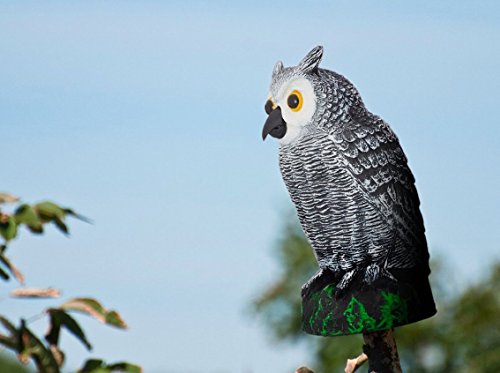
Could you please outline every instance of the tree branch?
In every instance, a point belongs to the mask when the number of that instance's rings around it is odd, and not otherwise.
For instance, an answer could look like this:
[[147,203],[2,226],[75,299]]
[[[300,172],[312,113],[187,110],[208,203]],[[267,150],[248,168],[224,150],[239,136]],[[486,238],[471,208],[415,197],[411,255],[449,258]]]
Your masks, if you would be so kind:
[[369,373],[402,373],[397,348],[392,329],[391,330],[369,333],[363,333],[364,342],[363,351],[368,356],[369,366]]
[[364,353],[363,353],[354,359],[348,359],[346,365],[344,372],[347,373],[352,373],[354,372],[362,365],[368,360],[368,356]]
[[313,371],[308,368],[304,366],[303,367],[297,368],[298,369],[294,372],[297,373],[314,373]]
[[[368,373],[402,373],[396,342],[391,328],[390,330],[370,333],[363,333],[364,342],[363,349],[364,353],[353,359],[348,359],[346,365],[344,372],[347,373],[353,373],[368,360],[369,364]],[[294,373],[314,373],[313,371],[306,367],[300,367]]]

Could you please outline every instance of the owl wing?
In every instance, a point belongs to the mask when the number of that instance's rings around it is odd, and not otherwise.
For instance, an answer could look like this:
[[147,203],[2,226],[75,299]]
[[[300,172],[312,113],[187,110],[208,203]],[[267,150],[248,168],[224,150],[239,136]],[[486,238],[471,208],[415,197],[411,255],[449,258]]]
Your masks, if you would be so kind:
[[342,163],[355,180],[365,199],[380,212],[387,223],[396,231],[394,244],[389,255],[389,267],[408,267],[408,265],[420,265],[428,269],[428,253],[423,220],[419,207],[420,203],[415,184],[415,179],[407,163],[407,159],[396,136],[387,124],[382,119],[369,113],[362,116],[352,119],[340,128],[333,129],[328,136],[336,146]]

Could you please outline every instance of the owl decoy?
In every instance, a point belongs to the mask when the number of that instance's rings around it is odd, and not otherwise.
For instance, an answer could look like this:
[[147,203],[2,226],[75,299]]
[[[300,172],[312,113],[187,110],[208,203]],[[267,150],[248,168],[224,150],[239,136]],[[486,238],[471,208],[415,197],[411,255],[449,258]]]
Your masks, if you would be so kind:
[[360,286],[369,286],[381,279],[387,282],[398,282],[398,273],[410,270],[426,277],[429,273],[429,257],[423,221],[415,181],[397,137],[385,121],[367,110],[356,88],[342,75],[319,67],[324,48],[318,46],[311,50],[296,67],[284,67],[280,60],[274,66],[268,99],[264,106],[268,116],[262,131],[263,140],[269,135],[279,140],[279,165],[282,176],[295,207],[302,227],[314,251],[320,270],[302,289],[303,297],[327,271],[336,279],[335,292],[339,297],[355,282]]

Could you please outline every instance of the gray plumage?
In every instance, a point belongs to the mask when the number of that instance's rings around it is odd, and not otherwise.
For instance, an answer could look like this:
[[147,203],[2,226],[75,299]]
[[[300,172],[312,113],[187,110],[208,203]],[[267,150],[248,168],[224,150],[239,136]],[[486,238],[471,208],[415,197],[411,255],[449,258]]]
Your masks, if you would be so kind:
[[282,176],[296,209],[302,227],[313,248],[320,268],[341,273],[342,279],[337,288],[345,288],[355,276],[362,275],[365,283],[370,284],[382,275],[395,280],[390,270],[420,267],[428,273],[428,252],[423,221],[419,208],[420,204],[413,177],[398,139],[387,123],[367,110],[356,88],[342,75],[318,67],[323,51],[322,47],[315,47],[298,66],[284,68],[280,61],[276,64],[270,89],[271,99],[278,96],[284,85],[298,77],[304,78],[312,84],[316,101],[314,113],[309,121],[301,126],[297,136],[290,141],[281,141],[279,152],[279,163]]

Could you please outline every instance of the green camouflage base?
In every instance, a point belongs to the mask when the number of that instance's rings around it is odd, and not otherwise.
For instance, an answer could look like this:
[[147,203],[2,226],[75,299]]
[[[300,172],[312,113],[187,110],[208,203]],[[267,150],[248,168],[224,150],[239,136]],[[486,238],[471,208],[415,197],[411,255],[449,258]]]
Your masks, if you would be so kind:
[[427,276],[423,276],[414,270],[393,271],[398,281],[394,281],[385,277],[378,280],[369,286],[363,284],[362,279],[357,279],[352,282],[349,287],[339,294],[335,291],[339,278],[331,272],[326,272],[324,276],[316,280],[309,290],[302,294],[303,322],[303,330],[310,334],[325,336],[335,336],[380,331],[422,320],[435,314],[436,310]]

